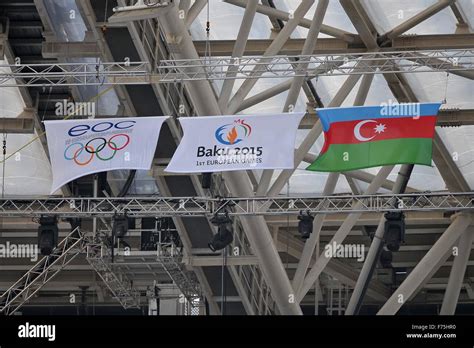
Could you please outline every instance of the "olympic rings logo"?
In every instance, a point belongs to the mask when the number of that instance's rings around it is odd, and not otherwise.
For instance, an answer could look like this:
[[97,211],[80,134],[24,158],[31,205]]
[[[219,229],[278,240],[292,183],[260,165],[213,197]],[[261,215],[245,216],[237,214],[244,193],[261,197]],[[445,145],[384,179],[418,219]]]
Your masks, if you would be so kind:
[[[125,148],[130,144],[130,136],[122,133],[114,135],[108,140],[103,137],[97,137],[90,140],[84,145],[82,142],[76,142],[71,144],[64,150],[64,158],[69,161],[73,160],[78,166],[86,166],[93,160],[95,156],[102,161],[108,161],[113,159],[117,152]],[[102,152],[110,149],[111,154],[101,155]],[[118,146],[122,141],[123,145]]]

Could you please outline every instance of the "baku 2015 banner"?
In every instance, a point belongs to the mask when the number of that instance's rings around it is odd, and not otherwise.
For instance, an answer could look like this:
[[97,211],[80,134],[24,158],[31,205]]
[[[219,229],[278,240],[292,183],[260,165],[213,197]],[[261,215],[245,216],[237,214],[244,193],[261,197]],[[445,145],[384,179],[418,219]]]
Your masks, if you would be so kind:
[[276,169],[291,169],[294,165],[294,153],[296,133],[304,113],[282,113],[284,114],[260,115],[243,115],[196,117],[183,117],[179,119],[184,135],[177,149],[166,170],[167,172],[186,173],[219,172],[241,170]]
[[67,183],[77,178],[90,174],[106,171],[122,169],[129,169],[146,170],[150,169],[157,146],[158,139],[162,125],[168,117],[137,117],[129,118],[44,121],[45,125],[51,162],[53,170],[53,181],[51,193],[53,193]]

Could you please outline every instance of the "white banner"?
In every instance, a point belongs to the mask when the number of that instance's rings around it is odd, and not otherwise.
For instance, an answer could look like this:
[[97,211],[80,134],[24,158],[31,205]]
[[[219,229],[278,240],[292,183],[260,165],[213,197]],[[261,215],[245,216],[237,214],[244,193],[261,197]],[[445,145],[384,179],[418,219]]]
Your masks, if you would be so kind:
[[183,117],[179,119],[183,129],[184,135],[174,155],[165,171],[178,173],[213,172],[254,169],[291,169],[294,165],[294,153],[296,132],[304,113],[290,113],[288,114],[216,116],[200,117]]
[[161,127],[168,117],[147,117],[103,119],[44,121],[53,174],[53,181],[51,193],[53,193],[67,183],[77,178],[93,173],[121,169],[149,170],[151,167],[156,148]]

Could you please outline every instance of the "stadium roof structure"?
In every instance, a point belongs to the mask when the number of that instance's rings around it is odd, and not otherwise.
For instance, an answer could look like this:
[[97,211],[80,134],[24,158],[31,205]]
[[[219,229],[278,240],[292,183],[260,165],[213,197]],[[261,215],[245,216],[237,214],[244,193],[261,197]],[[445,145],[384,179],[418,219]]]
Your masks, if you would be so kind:
[[[148,306],[153,287],[161,288],[164,298],[176,299],[184,293],[188,305],[182,311],[193,313],[206,310],[212,314],[328,314],[465,313],[473,310],[472,199],[474,188],[474,4],[468,0],[401,0],[386,2],[366,0],[305,0],[145,1],[152,6],[132,10],[133,0],[4,0],[0,4],[0,117],[12,120],[2,139],[7,150],[1,165],[0,244],[35,244],[38,224],[31,217],[57,213],[61,243],[53,260],[47,256],[36,263],[22,258],[2,258],[0,268],[0,312],[65,313],[78,306],[69,302],[70,294],[83,294],[87,304],[118,311],[119,304],[133,314]],[[174,117],[163,128],[151,171],[117,171],[77,179],[49,198],[52,176],[42,121],[60,119],[55,110],[56,102],[94,102],[97,118],[158,115],[189,116],[306,112],[297,135],[294,170],[213,173],[211,188],[203,188],[200,175],[172,175],[164,171],[182,134]],[[432,166],[400,165],[328,174],[304,170],[320,152],[324,140],[316,108],[417,102],[442,102],[434,139]],[[187,203],[201,206],[191,198],[237,197],[248,200],[267,199],[269,207],[284,206],[290,198],[310,207],[318,197],[331,206],[332,199],[352,209],[317,209],[313,234],[305,242],[298,233],[298,209],[255,211],[233,210],[234,239],[229,255],[210,251],[207,246],[216,229],[206,214],[187,215],[178,210],[147,210],[146,202],[155,199],[171,206],[174,197],[189,197]],[[382,251],[389,260],[381,263],[375,235],[384,227],[384,210],[365,201],[384,194],[391,203],[403,197],[406,229],[405,240],[397,251]],[[133,206],[141,209],[128,233],[129,255],[120,249],[114,261],[100,236],[110,234],[114,212]],[[145,232],[159,231],[165,218],[171,219],[182,246],[163,256],[139,248]],[[365,263],[355,258],[324,258],[324,247],[335,243],[365,246]],[[77,209],[87,197],[89,206],[103,207],[102,214]],[[70,218],[82,218],[81,228],[72,227]],[[450,255],[453,246],[459,248],[459,257]],[[126,191],[126,197],[113,201]]]

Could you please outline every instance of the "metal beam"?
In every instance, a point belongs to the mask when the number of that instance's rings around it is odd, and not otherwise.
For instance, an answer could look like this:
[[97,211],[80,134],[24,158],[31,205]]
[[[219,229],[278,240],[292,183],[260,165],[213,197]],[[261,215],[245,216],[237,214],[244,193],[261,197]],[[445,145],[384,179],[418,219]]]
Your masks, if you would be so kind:
[[443,301],[440,312],[440,315],[454,315],[458,301],[462,285],[463,285],[467,264],[469,260],[472,247],[472,243],[474,238],[474,227],[468,227],[466,231],[460,236],[457,248],[457,252],[454,256],[454,261],[451,270]]
[[412,298],[423,284],[431,278],[431,277],[448,258],[451,254],[451,248],[456,241],[462,234],[472,221],[471,215],[467,214],[457,214],[448,228],[435,243],[430,250],[410,273],[403,282],[382,307],[376,315],[392,315],[397,313],[401,306]]
[[[270,17],[278,19],[289,22],[292,18],[288,12],[282,11],[268,6],[260,5],[257,8],[257,12],[264,14]],[[323,24],[321,28],[321,32],[328,35],[342,39],[348,42],[353,42],[352,34],[343,30],[329,26]],[[243,0],[224,0],[228,3],[237,6],[241,7],[245,7],[247,1]],[[298,21],[298,25],[306,28],[310,28],[311,24],[311,20],[303,18]]]
[[[312,267],[311,271],[307,275],[304,280],[303,284],[296,296],[298,303],[311,288],[330,260],[324,253],[317,260]],[[352,228],[361,215],[360,213],[351,213],[346,219],[343,224],[338,230],[330,242],[330,244],[334,243],[341,244],[349,233]],[[387,166],[381,168],[376,177],[366,190],[364,194],[373,194],[378,191],[384,179],[391,173],[393,166]],[[354,208],[360,207],[360,203],[355,203]]]
[[[311,25],[304,45],[300,54],[303,56],[311,54],[314,50],[325,14],[328,6],[328,0],[320,0],[315,11]],[[283,108],[283,112],[293,111],[303,85],[305,81],[305,76],[298,76],[293,79]],[[264,170],[261,177],[256,193],[257,196],[264,195],[267,191],[271,181],[274,171],[272,170]],[[308,63],[296,63],[296,69],[300,74],[308,69]]]
[[[436,34],[403,36],[392,39],[389,45],[383,47],[379,51],[405,51],[453,49],[468,49],[474,47],[474,34],[470,33],[463,34]],[[321,54],[364,53],[368,52],[366,47],[358,36],[353,36],[357,39],[350,44],[343,40],[332,38],[318,38],[314,51],[309,54]],[[210,47],[210,51],[206,53],[218,57],[231,56],[235,40],[210,40],[209,42],[200,40],[195,40],[194,44],[200,56],[205,56],[207,43]],[[272,39],[249,39],[241,56],[255,56],[262,55],[272,42]],[[283,46],[277,54],[290,56],[300,54],[306,39],[290,38]]]
[[0,118],[0,133],[7,133],[26,134],[30,134],[34,133],[35,122],[33,118]]
[[394,28],[390,30],[381,36],[380,42],[383,42],[387,39],[392,39],[396,37],[409,30],[430,17],[447,7],[454,3],[455,0],[439,0],[439,1],[425,9],[420,12],[406,21],[400,24]]
[[[252,24],[255,16],[258,0],[250,0],[247,4],[237,38],[235,41],[231,57],[237,60],[243,55],[245,49]],[[228,67],[226,75],[226,79],[223,84],[221,92],[218,100],[219,106],[222,112],[225,113],[233,88],[235,80],[228,77],[235,77],[238,69],[238,65]]]
[[[112,197],[84,198],[80,197],[50,198],[41,199],[26,197],[19,199],[0,199],[0,217],[35,217],[43,215],[53,215],[63,217],[99,217],[110,218],[118,214],[126,214],[130,217],[211,217],[227,206],[234,207],[228,211],[230,216],[252,217],[268,215],[298,215],[301,210],[322,214],[379,212],[394,211],[463,211],[474,210],[473,201],[474,192],[448,193],[375,194],[385,178],[384,171],[378,173],[374,180],[380,183],[375,186],[371,184],[364,195],[341,195],[333,196],[299,197],[295,196],[255,197],[249,187],[248,195],[238,195],[234,198],[184,197],[161,197],[156,196],[140,197]],[[400,206],[393,207],[393,201],[398,202]]]
[[42,43],[42,54],[44,58],[70,58],[89,57],[93,57],[95,58],[101,56],[101,51],[99,47],[97,42],[56,42],[46,41]]
[[460,192],[461,191],[469,191],[470,187],[457,165],[454,161],[451,154],[446,147],[443,142],[437,131],[436,130],[433,142],[433,159],[439,172],[446,184],[448,190]]
[[185,24],[187,28],[189,28],[204,8],[208,3],[208,0],[196,0],[193,4],[189,9],[186,18]]
[[[311,7],[314,3],[314,0],[303,0],[294,13],[294,17],[290,19],[284,27],[273,40],[272,43],[265,52],[262,57],[257,63],[265,63],[265,57],[270,57],[275,55],[283,46],[295,29],[300,21]],[[228,108],[228,112],[232,114],[235,113],[239,106],[257,82],[259,77],[264,74],[265,70],[260,64],[256,64],[250,74],[251,79],[246,79],[229,103]]]
[[[350,286],[354,286],[358,276],[358,272],[356,271],[349,265],[340,260],[335,259],[331,259],[324,271],[324,273],[328,274],[333,277]],[[297,259],[301,258],[303,246],[303,242],[283,233],[278,236],[277,244],[280,251],[285,252]],[[377,280],[375,280],[369,285],[368,296],[377,301],[385,301],[390,295],[390,289],[381,282]],[[312,261],[316,260],[313,256]]]
[[[222,256],[190,256],[183,258],[183,262],[188,265],[201,267],[218,266],[223,266],[223,260]],[[258,258],[253,255],[243,255],[239,256],[226,256],[226,266],[245,265],[258,265]]]
[[271,98],[277,95],[282,93],[290,88],[292,81],[291,79],[285,81],[275,85],[244,100],[238,107],[237,112],[247,109],[253,106]]
[[[425,51],[421,54],[413,51],[329,55],[287,56],[245,57],[240,59],[237,73],[234,79],[247,79],[231,101],[229,112],[238,109],[258,78],[275,78],[303,76],[307,78],[322,76],[373,74],[409,73],[445,71],[465,75],[474,69],[474,50],[437,50]],[[193,81],[226,80],[226,69],[236,64],[233,58],[202,58],[197,56],[192,59],[170,60],[161,60],[159,66],[155,67],[147,61],[135,62],[98,62],[39,64],[3,65],[0,74],[0,87],[19,87],[23,86],[44,87],[48,86],[111,85],[137,85],[161,83],[176,83],[176,81]],[[295,61],[309,63],[310,69],[302,72],[296,70]],[[463,62],[455,65],[454,61]]]

